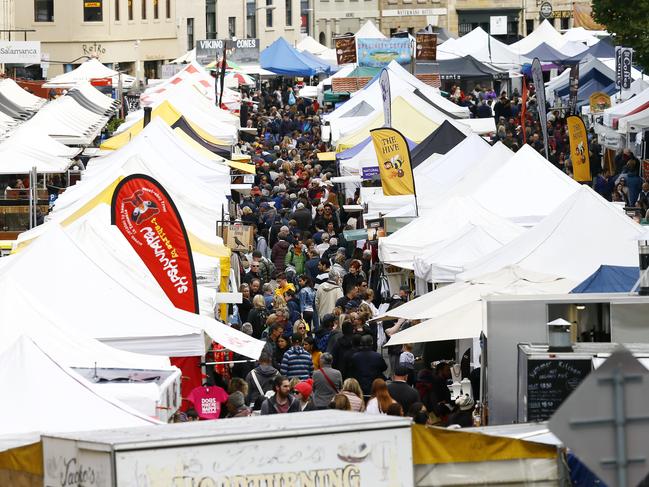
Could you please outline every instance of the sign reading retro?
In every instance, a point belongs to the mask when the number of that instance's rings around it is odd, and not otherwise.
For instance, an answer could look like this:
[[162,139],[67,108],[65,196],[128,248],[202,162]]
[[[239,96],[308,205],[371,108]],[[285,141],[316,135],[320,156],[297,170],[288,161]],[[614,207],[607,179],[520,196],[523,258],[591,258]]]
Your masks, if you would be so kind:
[[149,176],[140,174],[126,176],[114,190],[111,206],[111,224],[116,225],[146,265],[175,307],[198,314],[198,299],[194,267],[191,250],[186,231],[180,216],[171,198],[158,182]]
[[40,41],[0,41],[0,63],[9,64],[41,64],[41,45]]

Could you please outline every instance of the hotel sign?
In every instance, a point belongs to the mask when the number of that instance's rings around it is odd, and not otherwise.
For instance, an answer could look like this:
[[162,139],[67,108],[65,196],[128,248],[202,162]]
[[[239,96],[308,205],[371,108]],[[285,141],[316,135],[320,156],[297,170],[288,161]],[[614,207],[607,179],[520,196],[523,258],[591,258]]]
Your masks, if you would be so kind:
[[404,9],[399,9],[383,10],[382,16],[389,17],[414,16],[430,16],[447,15],[447,8],[418,8],[410,9],[406,8]]

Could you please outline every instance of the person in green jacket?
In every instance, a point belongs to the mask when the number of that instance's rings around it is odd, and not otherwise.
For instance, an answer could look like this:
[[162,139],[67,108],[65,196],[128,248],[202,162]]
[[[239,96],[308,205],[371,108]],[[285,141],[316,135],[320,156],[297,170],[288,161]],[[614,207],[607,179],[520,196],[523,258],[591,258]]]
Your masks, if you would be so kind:
[[285,257],[285,265],[290,265],[294,267],[297,275],[301,275],[305,272],[307,256],[306,258],[306,249],[300,240],[296,240],[294,244],[290,246],[288,251]]

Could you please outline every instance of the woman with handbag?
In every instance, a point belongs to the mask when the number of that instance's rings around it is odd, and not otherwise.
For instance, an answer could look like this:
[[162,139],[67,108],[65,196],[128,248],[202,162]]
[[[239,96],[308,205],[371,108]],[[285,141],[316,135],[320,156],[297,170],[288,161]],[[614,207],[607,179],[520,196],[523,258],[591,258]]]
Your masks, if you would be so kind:
[[331,366],[333,359],[332,355],[328,353],[323,353],[320,358],[320,369],[314,371],[313,376],[313,400],[314,404],[317,409],[326,409],[336,394],[338,394],[342,388],[342,374]]

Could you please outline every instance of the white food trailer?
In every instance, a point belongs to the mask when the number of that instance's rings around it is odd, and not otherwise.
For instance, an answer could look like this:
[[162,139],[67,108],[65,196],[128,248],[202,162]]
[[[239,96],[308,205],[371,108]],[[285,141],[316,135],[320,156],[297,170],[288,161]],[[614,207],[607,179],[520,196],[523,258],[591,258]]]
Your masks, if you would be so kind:
[[411,423],[409,418],[378,416],[332,410],[188,423],[136,428],[73,433],[42,437],[45,486],[122,487],[282,487],[286,486],[303,487],[361,487],[409,487],[414,486]]

